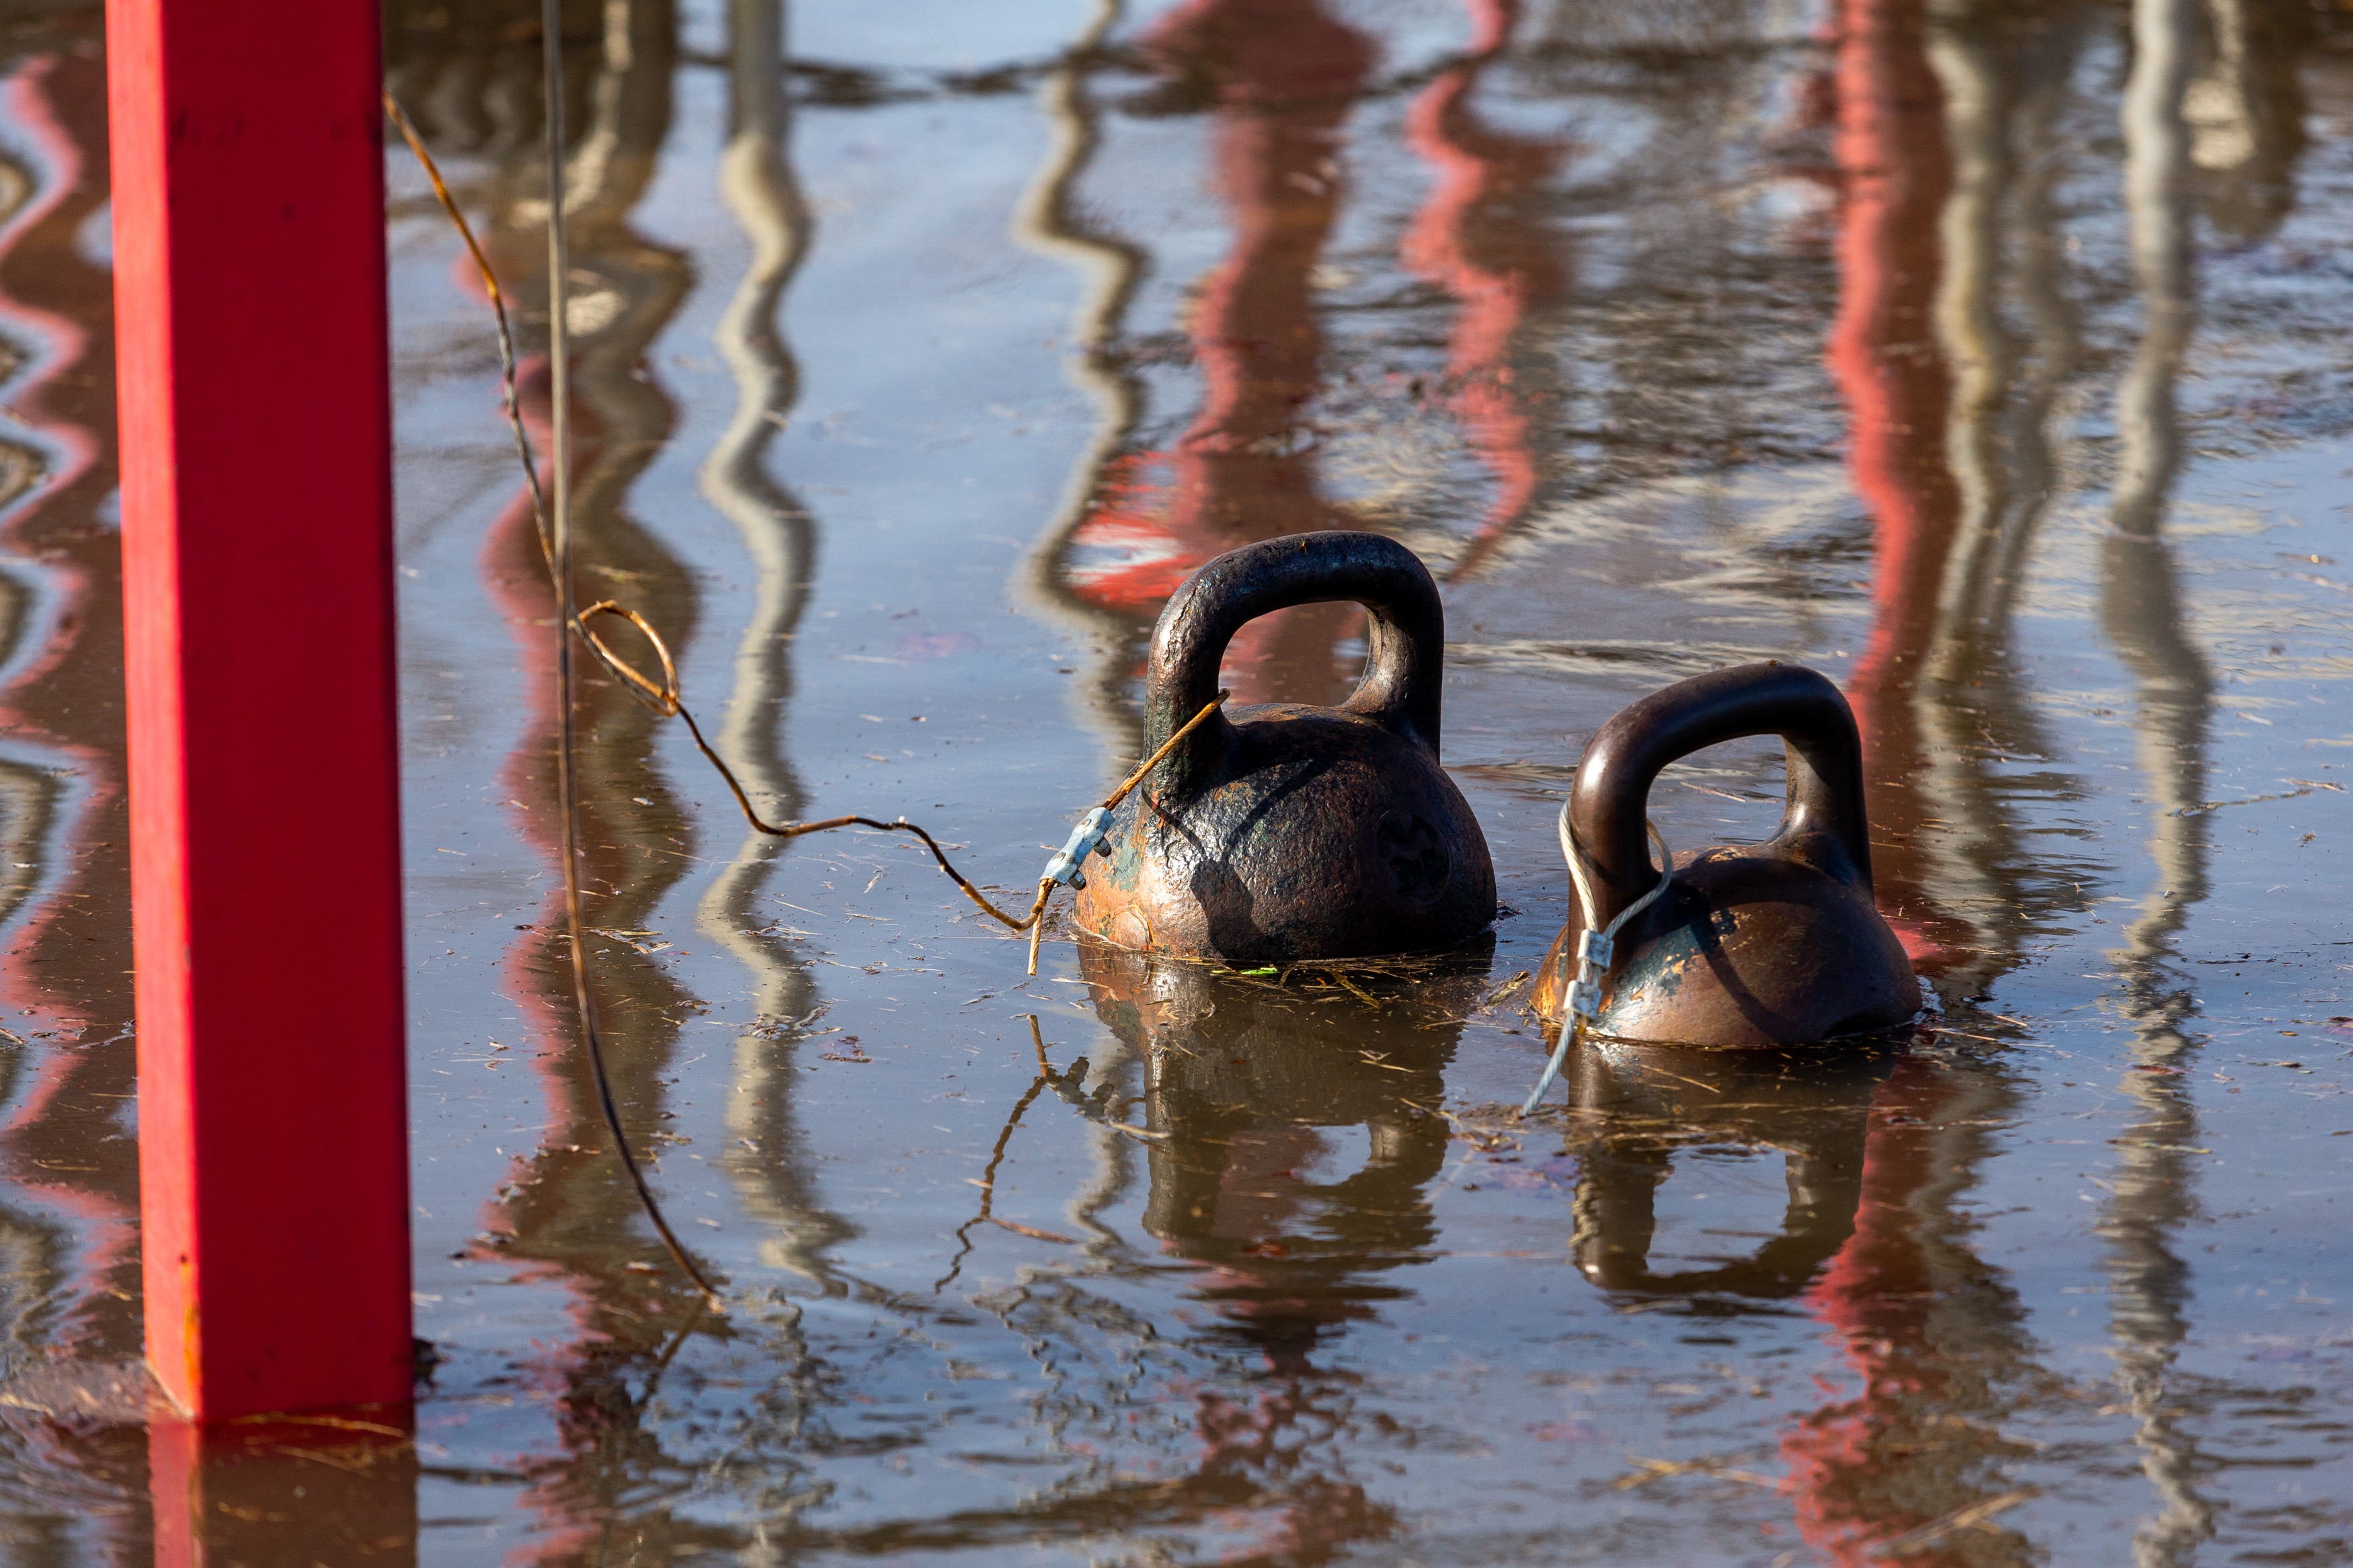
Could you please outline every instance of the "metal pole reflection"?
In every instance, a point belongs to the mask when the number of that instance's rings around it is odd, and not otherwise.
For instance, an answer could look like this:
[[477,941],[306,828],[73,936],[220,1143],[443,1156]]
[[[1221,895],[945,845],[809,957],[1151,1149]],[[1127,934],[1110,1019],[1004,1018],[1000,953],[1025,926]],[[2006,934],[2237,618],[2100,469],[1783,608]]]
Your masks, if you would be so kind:
[[[1140,710],[1128,699],[1129,670],[1141,659],[1141,627],[1133,617],[1070,592],[1062,558],[1072,533],[1092,514],[1109,467],[1132,437],[1143,411],[1143,389],[1135,372],[1119,363],[1113,344],[1148,262],[1141,247],[1105,231],[1082,212],[1078,184],[1102,145],[1101,111],[1089,94],[1086,62],[1104,43],[1124,16],[1123,0],[1098,0],[1093,16],[1039,89],[1039,105],[1050,132],[1047,155],[1015,210],[1011,226],[1016,241],[1067,263],[1083,282],[1072,320],[1064,371],[1097,406],[1097,425],[1054,515],[1025,556],[1018,572],[1019,593],[1032,605],[1109,647],[1091,661],[1082,703],[1089,723],[1116,758],[1140,758],[1145,750]],[[1125,1137],[1099,1124],[1089,1130],[1093,1174],[1071,1202],[1069,1215],[1091,1235],[1090,1252],[1126,1249],[1127,1242],[1100,1218],[1134,1185],[1134,1160]],[[1113,1036],[1098,1073],[1124,1089],[1132,1082],[1135,1058]]]
[[2189,636],[2179,582],[2160,523],[2182,453],[2173,391],[2195,323],[2189,185],[2189,133],[2181,110],[2199,8],[2196,0],[2135,0],[2131,16],[2133,61],[2123,100],[2125,208],[2145,317],[2140,342],[2117,392],[2118,462],[2108,535],[2103,544],[2102,625],[2138,686],[2138,755],[2152,805],[2151,857],[2156,884],[2126,931],[2119,963],[2122,1012],[2135,1022],[2134,1063],[2122,1086],[2141,1106],[2119,1145],[2116,1187],[2101,1215],[2117,1375],[2136,1418],[2144,1470],[2159,1497],[2159,1510],[2134,1534],[2134,1562],[2150,1568],[2184,1563],[2213,1529],[2211,1509],[2195,1489],[2196,1446],[2167,1405],[2168,1376],[2187,1328],[2189,1265],[2173,1251],[2172,1236],[2193,1213],[2195,1168],[2181,1151],[2195,1142],[2196,1110],[2176,1075],[2199,1041],[2186,1028],[2197,1007],[2187,985],[2167,973],[2189,909],[2208,893],[2204,800],[2213,679],[2204,656]]
[[[0,1322],[0,1342],[74,1346],[84,1354],[138,1355],[137,1145],[113,1133],[132,1089],[127,892],[119,548],[98,512],[115,479],[111,276],[81,255],[73,237],[108,200],[104,64],[90,56],[47,52],[15,62],[0,84],[0,116],[10,142],[0,161],[0,994],[22,1022],[0,1047],[0,1089],[9,1109],[0,1140],[11,1187],[33,1202],[0,1209],[0,1248],[19,1316]],[[117,900],[112,920],[75,909],[93,896]]]
[[[2089,17],[2080,6],[2063,5],[2025,25],[1989,5],[1950,14],[1928,34],[1926,54],[1942,88],[1956,179],[1939,224],[1943,268],[1934,309],[1936,342],[1954,375],[1945,446],[1957,489],[1957,519],[1920,658],[1922,682],[1915,713],[1926,745],[1921,788],[1940,824],[1915,845],[1945,906],[1968,911],[1978,941],[1952,950],[1941,978],[1947,996],[1980,994],[2016,963],[2034,918],[2037,886],[2055,890],[2060,880],[2021,849],[2002,772],[2009,765],[2054,755],[2021,682],[2014,645],[2014,615],[2057,481],[2050,428],[2055,400],[2078,364],[2079,337],[2071,305],[2056,286],[2063,240],[2052,195],[2068,163],[2053,132]],[[2014,288],[2030,327],[2022,339],[2005,326],[2005,295]]]
[[[1162,74],[1168,108],[1209,111],[1215,182],[1232,228],[1226,258],[1198,286],[1186,325],[1204,389],[1200,409],[1171,450],[1119,454],[1104,460],[1083,516],[1050,547],[1060,594],[1097,606],[1127,624],[1122,652],[1133,652],[1166,596],[1200,563],[1238,544],[1340,522],[1317,485],[1317,439],[1303,413],[1320,389],[1324,340],[1314,277],[1345,198],[1344,124],[1376,57],[1372,40],[1314,0],[1190,0],[1161,16],[1140,47]],[[1254,621],[1229,646],[1228,669],[1238,700],[1335,700],[1356,676],[1339,669],[1336,648],[1360,621],[1353,606],[1318,605],[1290,609]],[[1105,679],[1124,684],[1133,668],[1120,659]]]
[[[1879,894],[1924,972],[1967,995],[2016,963],[2027,923],[2001,805],[1977,744],[1986,723],[2013,728],[2018,699],[1986,671],[2006,654],[2007,622],[1999,606],[2015,584],[1987,583],[1982,563],[2010,546],[2012,566],[2033,514],[2005,520],[1991,437],[2013,352],[1994,323],[2010,77],[2064,73],[2063,68],[1956,36],[1969,20],[1912,0],[1850,0],[1841,10],[1835,82],[1841,185],[1841,307],[1828,357],[1851,409],[1853,483],[1873,518],[1875,623],[1852,680],[1873,798]],[[1958,1071],[1922,1054],[1903,1061],[1872,1096],[1851,1233],[1805,1295],[1810,1310],[1838,1333],[1861,1391],[1795,1422],[1782,1436],[1800,1534],[1827,1562],[1858,1563],[1934,1550],[1940,1519],[1980,1508],[1995,1541],[1974,1538],[1999,1561],[2022,1560],[2024,1542],[1989,1520],[2026,1494],[2003,1486],[2005,1384],[2031,1362],[2015,1292],[1969,1250],[1951,1207],[1991,1151],[1979,1127],[2001,1116],[2014,1097],[2003,1073]],[[2030,402],[2016,417],[2038,428],[2042,412]]]
[[[776,325],[781,301],[812,240],[813,221],[788,160],[784,0],[730,0],[730,137],[718,163],[721,195],[751,244],[751,260],[713,334],[738,387],[737,409],[701,470],[702,490],[733,524],[754,565],[754,608],[736,647],[733,690],[716,742],[755,801],[778,819],[800,816],[806,796],[782,746],[782,729],[793,687],[788,647],[811,593],[818,539],[809,510],[769,475],[765,453],[798,398],[799,370]],[[701,927],[741,960],[754,976],[755,1025],[735,1041],[724,1164],[750,1214],[773,1228],[763,1259],[839,1292],[845,1289],[824,1254],[856,1230],[818,1202],[794,1103],[790,1021],[813,1010],[815,982],[754,910],[758,890],[784,846],[769,837],[750,833],[704,892],[698,911]]]
[[1115,347],[1124,317],[1149,265],[1142,247],[1109,231],[1082,207],[1079,184],[1102,147],[1101,110],[1089,92],[1089,62],[1124,16],[1123,0],[1098,0],[1093,16],[1039,87],[1038,101],[1050,132],[1047,154],[1014,210],[1010,227],[1016,242],[1067,264],[1082,283],[1064,359],[1065,373],[1096,406],[1097,423],[1052,517],[1023,557],[1017,588],[1030,605],[1117,650],[1096,658],[1082,690],[1086,720],[1119,757],[1140,757],[1144,750],[1141,717],[1125,694],[1131,668],[1141,660],[1141,629],[1133,616],[1071,591],[1064,556],[1074,532],[1094,514],[1111,473],[1144,413],[1144,390],[1135,370],[1123,363]]

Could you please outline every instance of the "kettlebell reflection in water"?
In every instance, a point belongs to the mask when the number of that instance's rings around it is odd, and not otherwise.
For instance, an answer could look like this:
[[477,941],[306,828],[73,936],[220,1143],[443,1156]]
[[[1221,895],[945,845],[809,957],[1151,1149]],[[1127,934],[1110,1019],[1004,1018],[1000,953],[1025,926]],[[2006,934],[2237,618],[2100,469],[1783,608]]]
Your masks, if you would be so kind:
[[1407,548],[1377,534],[1334,531],[1285,536],[1228,552],[1194,573],[1166,605],[1154,634],[1145,697],[1148,749],[1157,750],[1219,694],[1219,664],[1234,634],[1252,619],[1297,605],[1352,600],[1366,608],[1366,666],[1360,687],[1338,708],[1275,702],[1219,711],[1184,737],[1113,818],[1103,866],[1089,860],[1074,918],[1088,936],[1120,947],[1180,957],[1212,957],[1238,965],[1428,952],[1451,947],[1489,928],[1497,909],[1492,862],[1477,820],[1439,763],[1444,614],[1430,574]]
[[[1841,1053],[1766,1051],[1699,1058],[1673,1048],[1609,1043],[1573,1050],[1563,1070],[1584,1127],[1572,1250],[1579,1270],[1600,1289],[1651,1295],[1783,1300],[1801,1294],[1853,1234],[1862,1194],[1873,1096],[1903,1057],[1894,1046],[1869,1046]],[[1788,1197],[1778,1232],[1743,1256],[1710,1259],[1701,1266],[1662,1271],[1651,1260],[1657,1236],[1656,1200],[1677,1149],[1730,1144],[1784,1156]]]
[[1426,1191],[1445,1163],[1450,1124],[1437,1112],[1461,1026],[1430,1021],[1460,1017],[1479,1002],[1488,956],[1483,943],[1459,957],[1416,965],[1409,979],[1351,969],[1348,982],[1377,1001],[1377,1008],[1326,976],[1296,970],[1277,982],[1220,973],[1202,966],[1082,943],[1081,966],[1101,1018],[1145,1061],[1151,1188],[1143,1223],[1168,1253],[1207,1266],[1194,1295],[1216,1305],[1233,1331],[1267,1349],[1305,1350],[1329,1327],[1370,1316],[1376,1303],[1407,1293],[1383,1278],[1395,1268],[1425,1260],[1435,1229]]
[[1761,844],[1709,847],[1678,858],[1667,889],[1616,933],[1591,1032],[1625,1039],[1720,1048],[1788,1047],[1896,1028],[1918,1015],[1921,993],[1907,954],[1874,903],[1860,738],[1847,700],[1825,677],[1797,665],[1766,662],[1711,673],[1673,684],[1622,710],[1596,733],[1582,754],[1564,817],[1564,850],[1584,856],[1593,908],[1572,915],[1545,962],[1535,997],[1538,1011],[1556,1022],[1566,1016],[1588,917],[1602,931],[1659,883],[1645,829],[1650,790],[1666,765],[1707,747],[1745,737],[1778,734],[1786,743],[1788,803],[1779,830]]

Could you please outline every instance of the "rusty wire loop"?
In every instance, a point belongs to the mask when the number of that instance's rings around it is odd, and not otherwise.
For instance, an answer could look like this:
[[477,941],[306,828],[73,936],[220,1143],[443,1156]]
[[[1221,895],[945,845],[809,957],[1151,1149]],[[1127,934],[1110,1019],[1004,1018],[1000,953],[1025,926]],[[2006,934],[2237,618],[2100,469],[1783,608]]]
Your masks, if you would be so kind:
[[[879,831],[910,833],[921,839],[939,868],[982,911],[1014,933],[1029,932],[1029,973],[1035,974],[1044,912],[1056,879],[1042,878],[1027,915],[1008,915],[958,870],[929,831],[902,816],[890,822],[860,815],[773,825],[761,816],[733,770],[711,743],[682,699],[682,686],[672,655],[659,630],[640,613],[609,598],[575,610],[571,594],[570,547],[563,504],[566,489],[564,367],[563,156],[557,28],[550,19],[543,28],[547,43],[551,295],[551,331],[557,416],[553,437],[555,501],[552,504],[522,415],[514,337],[506,299],[491,262],[414,124],[387,89],[382,95],[383,108],[424,172],[443,212],[459,235],[492,309],[500,363],[501,405],[526,481],[538,543],[559,604],[558,682],[561,689],[558,764],[565,878],[575,994],[601,1110],[640,1204],[674,1259],[715,1310],[723,1310],[718,1293],[670,1227],[625,1135],[609,1078],[587,979],[578,887],[571,646],[575,637],[631,698],[657,712],[682,720],[699,751],[723,779],[750,827],[764,835],[785,839],[857,825]],[[659,682],[616,652],[586,625],[599,616],[626,620],[648,640],[661,666]],[[1216,712],[1229,694],[1222,690],[1115,788],[1102,805],[1114,810],[1184,737]]]
[[[629,693],[643,704],[668,717],[682,714],[681,688],[675,664],[664,639],[642,615],[612,600],[603,600],[577,612],[575,628],[604,665],[622,678]],[[652,646],[662,666],[662,679],[658,686],[613,652],[586,626],[589,618],[602,615],[627,620],[639,631]]]

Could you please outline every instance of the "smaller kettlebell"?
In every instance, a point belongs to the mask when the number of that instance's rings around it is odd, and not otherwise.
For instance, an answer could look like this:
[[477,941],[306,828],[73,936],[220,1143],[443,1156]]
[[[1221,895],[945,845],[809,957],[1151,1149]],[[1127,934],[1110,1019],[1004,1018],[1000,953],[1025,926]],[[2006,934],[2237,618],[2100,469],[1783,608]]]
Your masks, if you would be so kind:
[[1148,750],[1156,750],[1217,696],[1219,665],[1231,637],[1248,622],[1276,610],[1314,603],[1355,601],[1367,611],[1366,674],[1355,693],[1338,709],[1281,702],[1219,710],[1184,736],[1112,821],[1105,866],[1091,868],[1074,908],[1080,930],[1120,948],[1245,964],[1372,956],[1448,948],[1489,927],[1496,909],[1491,856],[1475,817],[1439,762],[1444,613],[1430,573],[1403,545],[1374,533],[1333,531],[1281,537],[1236,549],[1208,563],[1176,590],[1155,627],[1145,694]]
[[[1564,851],[1584,857],[1590,908],[1574,913],[1547,956],[1535,1000],[1538,1012],[1557,1022],[1582,1012],[1590,1033],[1626,1040],[1721,1048],[1754,1048],[1810,1044],[1897,1027],[1918,1015],[1921,993],[1908,957],[1873,900],[1859,735],[1849,704],[1830,679],[1809,668],[1773,661],[1715,672],[1673,684],[1624,709],[1597,732],[1583,752],[1562,819]],[[1663,887],[1648,848],[1647,800],[1655,777],[1672,762],[1724,741],[1776,733],[1786,742],[1788,805],[1778,834],[1759,845],[1710,847],[1680,858]],[[1579,983],[1580,957],[1590,958],[1599,986]],[[1655,892],[1655,897],[1611,936],[1612,922]]]

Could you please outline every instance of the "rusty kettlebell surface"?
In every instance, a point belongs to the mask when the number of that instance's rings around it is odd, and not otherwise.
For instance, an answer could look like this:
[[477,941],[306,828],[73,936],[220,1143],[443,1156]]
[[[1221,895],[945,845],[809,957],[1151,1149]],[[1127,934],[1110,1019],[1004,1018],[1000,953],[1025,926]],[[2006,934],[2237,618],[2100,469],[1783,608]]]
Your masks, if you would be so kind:
[[1118,947],[1241,964],[1372,956],[1448,948],[1489,927],[1496,911],[1493,867],[1481,828],[1439,760],[1444,616],[1434,582],[1413,553],[1385,536],[1327,531],[1269,540],[1218,556],[1186,581],[1164,609],[1154,634],[1145,697],[1148,749],[1156,749],[1218,695],[1219,665],[1234,633],[1258,616],[1299,605],[1353,600],[1367,611],[1366,674],[1355,693],[1338,709],[1279,702],[1220,710],[1185,736],[1113,820],[1104,863],[1092,863],[1075,907],[1080,930]]
[[1732,1049],[1800,1045],[1897,1027],[1917,1016],[1921,993],[1908,957],[1873,901],[1860,740],[1849,704],[1827,678],[1799,666],[1768,661],[1700,676],[1666,688],[1620,711],[1592,738],[1580,761],[1565,816],[1564,846],[1585,857],[1593,909],[1575,911],[1547,957],[1535,999],[1539,1012],[1556,1021],[1568,1016],[1588,913],[1601,933],[1660,883],[1647,844],[1646,804],[1653,781],[1667,764],[1708,746],[1746,737],[1778,733],[1786,743],[1788,805],[1777,835],[1758,845],[1710,847],[1678,858],[1665,889],[1607,942],[1592,1033],[1628,1040]]

